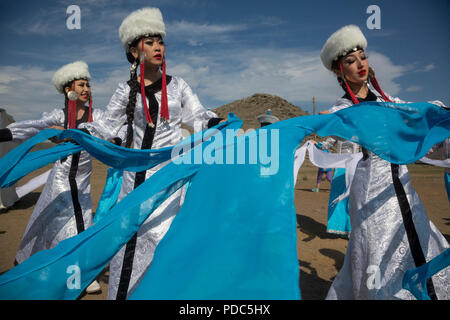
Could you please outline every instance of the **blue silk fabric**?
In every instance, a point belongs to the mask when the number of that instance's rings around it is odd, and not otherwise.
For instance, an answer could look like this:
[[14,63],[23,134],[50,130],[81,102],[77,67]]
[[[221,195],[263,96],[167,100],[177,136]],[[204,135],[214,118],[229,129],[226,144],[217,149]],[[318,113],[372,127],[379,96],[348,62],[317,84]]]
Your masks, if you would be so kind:
[[403,278],[402,287],[410,291],[414,295],[416,299],[421,300],[431,300],[428,294],[427,285],[427,280],[437,273],[450,265],[450,248],[449,248],[437,256],[427,263],[417,268],[407,270]]
[[[165,236],[156,249],[152,264],[130,299],[300,299],[296,228],[293,169],[294,153],[306,136],[314,132],[321,136],[335,135],[358,143],[384,159],[397,164],[413,163],[423,157],[431,147],[449,136],[450,112],[433,104],[425,103],[402,104],[367,102],[328,115],[298,117],[278,122],[242,135],[230,134],[224,139],[226,129],[234,130],[242,124],[230,113],[229,120],[200,143],[184,143],[189,146],[181,157],[165,166],[110,209],[93,226],[76,236],[65,240],[52,249],[39,252],[0,277],[0,299],[76,299],[134,234],[149,215],[169,196],[184,185],[190,184],[183,205]],[[146,151],[124,149],[94,138],[74,130],[66,130],[59,137],[69,137],[77,141],[79,150],[84,149],[107,165],[120,170],[142,170],[169,158],[172,150]],[[16,181],[39,164],[28,164],[30,155],[16,150],[15,156],[0,159],[1,170],[0,183],[4,186]],[[51,159],[61,158],[74,151],[72,145]],[[201,162],[195,161],[197,154],[203,154]],[[189,141],[199,141],[198,137]]]

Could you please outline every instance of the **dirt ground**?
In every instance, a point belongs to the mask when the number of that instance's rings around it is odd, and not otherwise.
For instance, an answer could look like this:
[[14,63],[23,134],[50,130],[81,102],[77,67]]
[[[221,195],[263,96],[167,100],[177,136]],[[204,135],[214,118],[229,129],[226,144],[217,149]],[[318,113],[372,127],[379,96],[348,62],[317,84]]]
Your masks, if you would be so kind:
[[[310,192],[315,184],[317,169],[309,161],[305,162],[299,173],[295,191],[295,203],[298,226],[297,237],[297,248],[300,272],[300,284],[302,299],[311,300],[323,300],[334,278],[343,264],[348,239],[326,233],[327,209],[330,186],[327,180],[322,181],[320,193]],[[412,184],[422,200],[430,219],[449,241],[450,237],[450,208],[445,189],[443,177],[443,169],[421,164],[414,164],[409,166]],[[12,208],[0,212],[0,275],[12,268],[14,259],[29,218],[42,189],[42,187],[20,199]],[[91,184],[93,207],[96,208],[101,192],[104,186],[107,167],[94,159],[94,167]],[[81,300],[106,300],[108,277],[108,272],[104,271],[99,277],[99,282],[102,288],[102,293],[80,296]],[[30,179],[51,168],[50,164],[24,178],[18,185],[24,184]]]

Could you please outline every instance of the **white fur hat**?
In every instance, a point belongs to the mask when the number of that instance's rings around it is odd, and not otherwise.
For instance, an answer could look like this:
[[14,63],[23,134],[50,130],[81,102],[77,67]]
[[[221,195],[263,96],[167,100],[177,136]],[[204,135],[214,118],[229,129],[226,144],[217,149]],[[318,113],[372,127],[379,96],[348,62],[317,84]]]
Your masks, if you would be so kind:
[[367,41],[365,37],[358,26],[354,25],[348,25],[341,28],[332,34],[328,39],[322,49],[320,56],[322,62],[327,69],[332,70],[332,65],[333,61],[338,59],[338,58],[358,49],[362,49],[365,50],[367,46]]
[[160,35],[165,38],[165,26],[161,12],[158,8],[143,8],[133,12],[126,17],[123,21],[119,28],[119,37],[126,52],[128,52],[130,46],[133,41],[139,37],[147,35]]
[[83,79],[90,80],[91,77],[88,70],[88,65],[83,61],[77,61],[72,63],[65,65],[55,72],[53,78],[53,82],[56,88],[60,93],[64,93],[64,86],[71,81],[79,79]]

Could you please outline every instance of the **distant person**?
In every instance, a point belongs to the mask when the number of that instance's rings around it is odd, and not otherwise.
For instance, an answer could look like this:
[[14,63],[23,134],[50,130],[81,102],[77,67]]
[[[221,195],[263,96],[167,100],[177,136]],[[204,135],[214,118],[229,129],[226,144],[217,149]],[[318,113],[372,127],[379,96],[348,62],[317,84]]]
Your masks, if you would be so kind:
[[[336,234],[346,237],[348,237],[351,231],[351,225],[349,213],[349,198],[347,197],[341,200],[337,201],[338,197],[346,193],[348,187],[346,181],[346,168],[335,168],[333,173],[327,212],[327,233]],[[329,137],[322,142],[323,146],[328,149],[335,148],[338,154],[349,153],[353,154],[358,152],[360,148],[357,144],[350,141],[341,139],[337,137]]]
[[[327,213],[327,233],[336,234],[347,238],[350,233],[351,229],[349,212],[348,197],[341,200],[336,203],[333,202],[340,196],[346,192],[347,188],[345,177],[346,168],[335,168],[333,175],[330,168],[327,173],[332,177],[328,179],[331,185]],[[352,153],[357,149],[355,144],[349,141],[343,141],[337,140],[331,137],[329,137],[321,142],[320,146],[326,151],[336,145],[338,153]],[[318,192],[318,185],[317,187],[312,189],[313,192]],[[317,181],[319,181],[319,177],[320,167],[319,169]],[[323,172],[320,177],[320,181],[323,174]]]
[[[352,228],[343,266],[335,278],[327,295],[327,299],[414,299],[413,295],[402,287],[402,280],[406,270],[419,267],[449,248],[448,242],[429,219],[420,199],[411,185],[406,165],[393,164],[377,156],[372,152],[363,148],[363,157],[357,165],[350,192],[349,209]],[[331,113],[365,101],[404,103],[399,99],[386,95],[379,86],[366,54],[367,41],[358,26],[348,25],[333,33],[326,42],[320,54],[324,66],[335,74],[345,94],[327,113]],[[450,267],[429,279],[427,286],[428,294],[433,299],[450,299]],[[442,102],[432,102],[442,107]]]
[[[440,149],[442,149],[444,159],[448,161],[449,159],[450,161],[450,138],[447,138],[447,139],[440,143],[434,146],[433,147],[427,155],[429,155]],[[444,171],[444,183],[446,188],[447,196],[450,203],[450,168],[446,167]]]
[[[54,165],[44,188],[35,206],[21,241],[16,257],[15,264],[20,264],[31,256],[39,251],[52,248],[65,239],[79,234],[92,225],[92,204],[90,192],[90,179],[92,171],[92,158],[85,150],[57,161]],[[49,112],[44,112],[41,119],[15,122],[0,131],[0,142],[7,141],[23,141],[32,137],[42,130],[50,128],[61,129],[75,129],[82,123],[99,120],[103,117],[103,111],[96,109],[92,109],[92,94],[90,84],[90,76],[87,63],[80,61],[76,61],[60,68],[53,76],[53,82],[58,92],[64,95],[64,108],[59,108]],[[100,286],[96,280],[88,287],[85,292],[92,293],[100,291]],[[60,142],[52,138],[52,142]]]
[[[329,182],[331,186],[332,182],[332,169],[330,168],[322,168],[318,167],[316,186],[311,190],[314,192],[319,192],[321,183],[323,178],[323,174],[326,178]],[[316,146],[319,150],[326,152],[329,152],[321,142],[317,142],[313,140],[311,140]]]

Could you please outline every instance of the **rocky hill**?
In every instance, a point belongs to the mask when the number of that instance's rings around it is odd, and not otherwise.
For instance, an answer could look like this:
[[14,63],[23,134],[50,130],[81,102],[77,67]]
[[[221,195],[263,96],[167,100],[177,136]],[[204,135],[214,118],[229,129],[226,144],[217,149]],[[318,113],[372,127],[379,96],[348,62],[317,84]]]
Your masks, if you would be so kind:
[[216,113],[221,117],[226,118],[228,113],[232,112],[239,118],[243,120],[243,129],[246,130],[250,128],[259,128],[260,126],[257,117],[262,114],[266,114],[268,109],[271,109],[271,115],[275,116],[281,120],[306,115],[310,114],[309,113],[281,98],[277,96],[263,93],[258,93],[251,96],[222,106],[213,110]]

